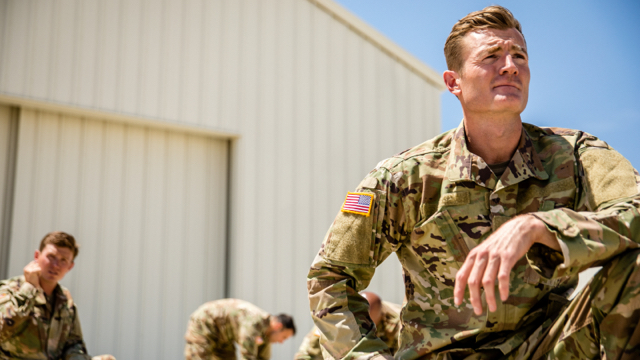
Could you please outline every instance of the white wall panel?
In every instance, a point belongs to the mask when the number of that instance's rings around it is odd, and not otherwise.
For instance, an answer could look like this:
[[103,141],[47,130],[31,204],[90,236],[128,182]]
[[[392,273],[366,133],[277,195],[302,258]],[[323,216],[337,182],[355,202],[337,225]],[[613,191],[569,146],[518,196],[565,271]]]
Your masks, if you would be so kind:
[[[439,87],[401,54],[362,31],[361,25],[350,26],[327,0],[68,0],[42,3],[34,0],[0,0],[0,95],[9,95],[163,122],[201,126],[205,129],[239,134],[232,147],[230,295],[251,301],[271,312],[293,312],[301,333],[293,341],[274,347],[274,358],[290,358],[310,324],[305,279],[311,262],[347,191],[351,191],[377,162],[439,133]],[[208,271],[199,278],[163,274],[164,248],[176,245],[161,237],[180,232],[181,225],[196,234],[225,226],[222,220],[212,228],[190,230],[202,221],[199,211],[182,216],[157,204],[182,202],[178,206],[212,207],[219,195],[206,179],[220,175],[210,168],[190,167],[209,194],[164,192],[187,181],[167,168],[192,152],[204,157],[210,144],[179,146],[168,132],[42,115],[36,115],[59,125],[46,129],[27,122],[20,126],[29,131],[21,136],[32,144],[43,136],[44,143],[20,149],[31,161],[20,170],[24,184],[15,193],[30,204],[55,189],[59,201],[42,199],[48,210],[22,205],[14,210],[21,222],[35,214],[43,218],[42,228],[18,226],[28,239],[37,239],[48,226],[63,221],[96,243],[83,249],[81,258],[117,253],[122,263],[113,276],[120,287],[117,294],[107,294],[95,284],[87,284],[88,288],[105,296],[99,306],[121,309],[115,320],[120,332],[103,338],[128,358],[151,358],[166,353],[162,346],[176,335],[155,314],[177,305],[195,309],[199,301],[157,289],[160,281],[151,274],[161,273],[198,294],[197,299],[212,298],[196,285],[222,274]],[[377,273],[371,285],[388,300],[402,301],[402,280],[397,259],[392,255]],[[200,271],[208,266],[197,244],[184,237],[178,242],[185,252],[175,262],[187,272]],[[60,182],[41,184],[25,175],[63,167],[73,188],[63,188]],[[105,276],[104,263],[91,263],[84,272],[96,281]],[[133,247],[122,241],[108,246],[112,237],[142,239]],[[106,321],[100,314],[82,315],[93,323]],[[38,155],[44,146],[58,146],[53,154]],[[68,144],[62,145],[42,134],[50,132]],[[65,214],[48,215],[55,206],[64,206]],[[129,293],[134,303],[148,306],[127,308]],[[111,142],[122,148],[107,155]],[[86,330],[92,339],[98,335],[96,328]],[[119,214],[94,216],[122,208]],[[70,163],[46,165],[61,158]],[[221,256],[211,247],[206,256]],[[117,224],[118,230],[107,227],[107,222]],[[74,286],[79,287],[81,279],[72,278]],[[158,158],[149,158],[151,153],[164,154]],[[135,278],[124,282],[134,272]]]
[[[296,13],[293,25],[295,29],[293,43],[294,50],[293,65],[293,110],[291,126],[293,134],[293,142],[291,146],[296,150],[291,151],[291,162],[296,166],[290,166],[291,176],[291,192],[294,196],[293,206],[298,209],[305,209],[296,215],[296,222],[291,222],[293,243],[292,250],[294,254],[291,261],[292,267],[292,290],[290,298],[293,302],[292,313],[296,314],[296,323],[300,334],[304,334],[312,325],[311,317],[303,315],[309,310],[307,294],[299,289],[306,289],[306,275],[305,271],[309,266],[315,253],[318,249],[320,239],[314,234],[314,228],[326,227],[326,223],[317,225],[319,219],[317,209],[317,204],[313,204],[313,211],[308,202],[311,197],[317,200],[312,194],[318,192],[320,188],[314,187],[315,164],[312,157],[313,143],[317,138],[313,130],[315,124],[308,120],[314,119],[314,108],[315,100],[309,90],[313,88],[313,66],[314,62],[312,50],[315,46],[312,41],[312,22],[314,9],[301,2],[296,1],[293,6]],[[297,336],[295,341],[291,341],[291,350],[287,355],[294,353],[300,345],[302,336]],[[309,119],[306,121],[299,121],[299,119]]]
[[199,136],[28,110],[21,112],[17,166],[17,182],[9,269],[11,275],[20,274],[23,266],[31,259],[39,241],[45,233],[57,229],[72,233],[82,245],[75,267],[62,282],[70,289],[78,306],[87,345],[92,354],[111,353],[120,358],[176,359],[181,357],[184,345],[183,337],[189,314],[205,301],[223,297],[226,218],[227,142]]

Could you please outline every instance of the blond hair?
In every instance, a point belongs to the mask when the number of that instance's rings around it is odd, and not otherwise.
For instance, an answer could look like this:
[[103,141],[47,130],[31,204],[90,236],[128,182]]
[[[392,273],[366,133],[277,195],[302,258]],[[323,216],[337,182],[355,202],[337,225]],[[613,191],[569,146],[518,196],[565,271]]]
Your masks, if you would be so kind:
[[448,69],[454,71],[460,71],[463,64],[462,52],[463,48],[462,44],[462,40],[465,35],[470,32],[485,29],[495,29],[502,30],[514,28],[524,37],[521,26],[519,22],[508,9],[498,5],[492,5],[481,10],[470,13],[456,23],[453,27],[445,43],[444,51]]

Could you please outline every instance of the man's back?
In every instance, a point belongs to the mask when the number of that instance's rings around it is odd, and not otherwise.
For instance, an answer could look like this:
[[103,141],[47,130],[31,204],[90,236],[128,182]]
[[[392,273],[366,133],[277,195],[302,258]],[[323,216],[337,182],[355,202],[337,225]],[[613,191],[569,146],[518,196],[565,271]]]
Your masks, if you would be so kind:
[[244,358],[253,358],[259,353],[259,359],[268,359],[270,355],[270,346],[267,331],[269,327],[270,314],[250,303],[239,299],[223,299],[205,303],[196,310],[191,316],[189,327],[185,336],[187,343],[185,353],[186,359],[203,359],[213,355],[222,358],[235,358],[235,343],[239,345]]

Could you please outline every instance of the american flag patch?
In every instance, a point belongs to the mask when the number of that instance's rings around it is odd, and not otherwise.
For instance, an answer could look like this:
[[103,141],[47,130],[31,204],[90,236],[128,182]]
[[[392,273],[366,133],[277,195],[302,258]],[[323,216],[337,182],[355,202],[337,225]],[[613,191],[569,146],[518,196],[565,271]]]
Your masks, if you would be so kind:
[[368,216],[370,215],[371,207],[373,203],[373,194],[365,193],[356,193],[348,192],[344,203],[341,210],[343,212],[358,214]]

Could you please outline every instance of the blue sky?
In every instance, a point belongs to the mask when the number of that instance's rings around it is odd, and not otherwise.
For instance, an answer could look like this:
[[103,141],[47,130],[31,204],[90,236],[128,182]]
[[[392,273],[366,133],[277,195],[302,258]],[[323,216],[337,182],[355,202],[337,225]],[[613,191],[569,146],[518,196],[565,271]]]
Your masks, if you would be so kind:
[[[637,17],[640,13],[640,0],[569,0],[503,1],[499,2],[462,0],[433,1],[421,0],[335,0],[441,74],[447,68],[442,50],[449,31],[456,21],[471,12],[493,4],[499,4],[510,9],[522,25],[530,57],[531,79],[529,103],[522,116],[523,121],[541,126],[552,126],[579,129],[600,137],[629,159],[636,169],[640,169],[640,22]],[[457,126],[463,117],[457,99],[446,91],[442,96],[442,129],[446,130]]]

